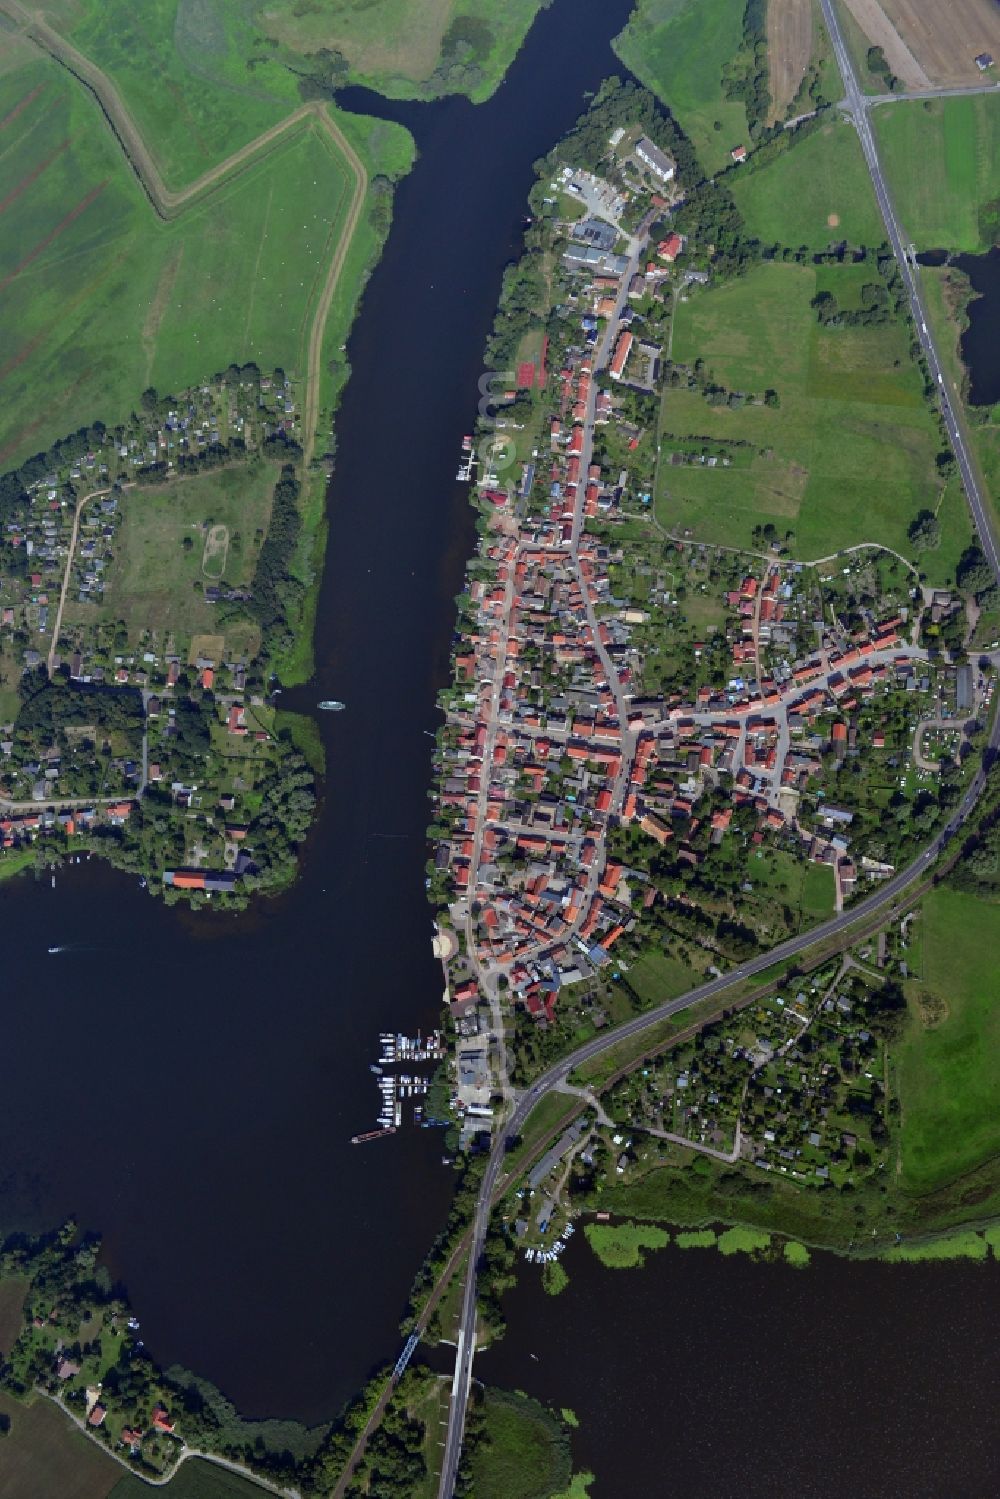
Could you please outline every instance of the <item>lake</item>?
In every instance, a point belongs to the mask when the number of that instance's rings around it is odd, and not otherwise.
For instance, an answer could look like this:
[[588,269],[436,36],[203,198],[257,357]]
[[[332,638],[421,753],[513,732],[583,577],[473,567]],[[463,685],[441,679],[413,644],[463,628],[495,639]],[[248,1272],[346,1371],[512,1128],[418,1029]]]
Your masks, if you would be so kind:
[[995,1413],[1000,1357],[995,1333],[1000,1306],[1000,1265],[959,1262],[897,1266],[816,1253],[806,1270],[708,1250],[668,1248],[649,1254],[642,1269],[607,1270],[597,1261],[579,1232],[563,1258],[571,1283],[558,1298],[543,1293],[539,1269],[526,1265],[504,1305],[510,1327],[502,1341],[476,1360],[476,1378],[533,1395],[551,1405],[571,1408],[581,1423],[571,1438],[575,1467],[595,1472],[592,1499],[617,1499],[640,1494],[679,1499],[891,1499],[980,1499],[1000,1485],[1000,1458]]

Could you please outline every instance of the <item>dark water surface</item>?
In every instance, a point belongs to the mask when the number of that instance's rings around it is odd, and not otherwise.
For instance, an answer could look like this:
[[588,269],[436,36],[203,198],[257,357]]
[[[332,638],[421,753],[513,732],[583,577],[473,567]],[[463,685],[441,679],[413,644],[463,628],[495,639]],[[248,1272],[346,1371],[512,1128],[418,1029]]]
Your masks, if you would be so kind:
[[667,1249],[649,1255],[643,1270],[605,1270],[577,1235],[564,1259],[571,1283],[556,1299],[543,1293],[539,1271],[528,1266],[504,1304],[509,1326],[504,1340],[476,1360],[476,1377],[573,1410],[581,1423],[572,1440],[575,1466],[594,1471],[593,1499],[646,1495],[653,1499],[934,1499],[980,1499],[1000,1491],[1000,1445],[995,1417],[1000,1358],[996,1335],[1000,1305],[1000,1265],[962,1262],[910,1265],[851,1262],[820,1253],[805,1270],[702,1250]]
[[969,372],[969,403],[974,406],[990,406],[1000,402],[1000,248],[996,247],[984,254],[949,255],[945,250],[932,250],[918,255],[919,264],[934,267],[951,264],[968,276],[974,294],[967,307],[968,326],[960,338],[960,349],[962,360]]
[[961,338],[961,356],[970,374],[969,403],[976,406],[989,406],[1000,402],[1000,249],[995,247],[983,255],[968,254],[952,257],[952,263],[969,277],[975,295],[968,305],[968,326]]
[[126,1281],[150,1351],[163,1362],[179,1361],[220,1384],[245,1413],[329,1417],[376,1361],[398,1350],[397,1324],[412,1276],[443,1216],[451,1188],[436,1131],[416,1131],[354,1149],[348,1136],[373,1124],[378,1100],[368,1068],[379,1029],[433,1025],[442,992],[423,880],[435,693],[446,674],[456,595],[474,538],[465,493],[453,483],[461,436],[472,420],[484,339],[495,309],[503,266],[518,248],[533,162],[564,134],[600,80],[618,67],[608,43],[626,21],[632,0],[559,0],[538,19],[506,82],[488,104],[395,105],[355,91],[349,102],[405,122],[417,138],[421,159],[398,193],[395,222],[349,346],[353,372],[338,419],[338,465],[330,496],[331,531],[317,633],[318,680],[298,701],[340,696],[350,711],[321,718],[330,772],[325,806],[295,895],[241,920],[184,915],[141,895],[134,881],[92,863],[60,872],[56,889],[24,878],[0,889],[4,1000],[0,1038],[0,1226],[47,1229],[70,1213],[103,1233],[111,1268]]

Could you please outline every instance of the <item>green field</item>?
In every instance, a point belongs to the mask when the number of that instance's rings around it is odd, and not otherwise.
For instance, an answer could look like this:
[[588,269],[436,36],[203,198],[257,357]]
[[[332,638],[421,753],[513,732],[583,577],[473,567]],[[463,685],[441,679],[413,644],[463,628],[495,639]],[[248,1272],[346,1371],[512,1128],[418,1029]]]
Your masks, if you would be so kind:
[[970,251],[986,249],[1000,238],[1000,96],[987,94],[881,106],[873,114],[883,165],[906,236],[921,249],[936,248]]
[[692,988],[702,977],[685,963],[654,948],[646,951],[628,970],[628,984],[642,1000],[651,1005],[659,1004],[668,999],[680,996]]
[[[903,324],[852,328],[820,328],[810,304],[819,284],[815,267],[765,263],[741,279],[681,301],[675,318],[673,360],[691,366],[701,357],[708,372],[728,390],[757,394],[775,388],[781,405],[710,406],[698,392],[667,387],[661,421],[661,443],[668,449],[671,437],[750,442],[754,452],[749,467],[660,466],[656,499],[658,519],[673,532],[690,528],[697,538],[748,546],[754,526],[771,521],[782,536],[791,531],[793,553],[809,561],[861,540],[880,543],[908,554],[907,527],[921,507],[934,508],[939,494],[934,472],[936,434],[916,369],[908,358],[908,330]],[[824,288],[836,274],[845,301],[858,279],[873,279],[872,267],[821,268]],[[927,554],[925,567],[936,579],[940,553]]]
[[910,985],[911,998],[926,990],[946,1007],[945,1018],[931,1029],[923,1027],[914,1004],[904,1039],[897,1053],[898,1083],[903,1116],[902,1177],[904,1186],[915,1192],[926,1192],[967,1173],[1000,1153],[1000,1011],[996,975],[996,956],[1000,942],[1000,907],[942,886],[925,899],[923,907],[923,974]]
[[109,77],[134,116],[170,187],[181,187],[279,121],[301,102],[295,77],[282,59],[264,45],[250,6],[227,0],[144,0],[140,8],[126,0],[82,0],[69,6],[64,0],[48,0],[41,7],[49,23]]
[[[218,633],[218,607],[206,602],[203,589],[219,577],[219,559],[225,555],[224,581],[234,588],[249,583],[260,548],[257,532],[266,532],[277,465],[264,463],[252,468],[238,467],[210,472],[161,487],[132,488],[122,501],[123,518],[115,547],[114,563],[108,572],[102,612],[111,620],[126,619],[137,643],[140,632],[149,629],[185,642],[193,635]],[[66,625],[95,619],[94,605],[67,602]],[[226,527],[226,548],[207,559],[206,528]],[[246,648],[249,626],[241,622],[237,628],[243,638],[238,642],[227,636],[227,645],[234,653]],[[194,544],[186,549],[185,538]]]
[[838,118],[802,138],[768,165],[756,170],[728,172],[725,180],[745,220],[747,232],[768,245],[772,244],[818,251],[845,240],[854,245],[877,246],[885,239],[884,230],[856,134],[850,124]]
[[53,62],[38,61],[0,78],[0,118],[24,105],[4,130],[0,158],[0,202],[5,202],[0,250],[0,392],[6,409],[0,462],[14,462],[54,437],[100,417],[110,424],[131,408],[147,384],[166,392],[196,382],[236,360],[303,373],[308,335],[324,278],[343,225],[351,186],[345,164],[325,133],[310,123],[171,224],[158,221],[91,98]]
[[744,8],[743,0],[640,0],[627,29],[616,39],[615,50],[632,72],[664,101],[694,145],[704,171],[712,173],[729,164],[731,148],[747,141],[747,118],[742,102],[725,100],[722,89],[722,70],[741,47]]
[[749,866],[748,875],[756,890],[798,911],[807,922],[821,919],[832,914],[834,905],[834,886],[832,869],[828,866],[804,862],[799,858],[780,850],[770,850],[765,858],[754,858]]

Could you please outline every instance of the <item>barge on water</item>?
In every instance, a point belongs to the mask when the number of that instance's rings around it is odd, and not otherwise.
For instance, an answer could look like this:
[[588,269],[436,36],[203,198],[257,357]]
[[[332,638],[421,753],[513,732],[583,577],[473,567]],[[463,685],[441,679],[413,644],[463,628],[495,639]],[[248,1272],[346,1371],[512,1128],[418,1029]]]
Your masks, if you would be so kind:
[[396,1134],[396,1125],[387,1125],[387,1126],[370,1131],[357,1134],[351,1137],[351,1143],[355,1145],[365,1143],[388,1136]]

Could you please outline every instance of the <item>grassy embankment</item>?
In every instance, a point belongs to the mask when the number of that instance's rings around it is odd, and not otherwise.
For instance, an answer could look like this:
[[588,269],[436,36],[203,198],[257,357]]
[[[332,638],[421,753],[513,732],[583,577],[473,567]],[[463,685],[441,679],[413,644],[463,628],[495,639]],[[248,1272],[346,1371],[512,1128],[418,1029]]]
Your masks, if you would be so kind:
[[[832,290],[844,306],[850,306],[864,280],[874,279],[874,268],[764,264],[737,281],[696,293],[677,308],[673,342],[673,360],[692,366],[699,357],[716,381],[736,392],[776,391],[781,405],[710,406],[698,391],[666,388],[661,423],[662,443],[699,436],[735,444],[732,468],[660,466],[656,499],[658,520],[668,529],[710,541],[750,545],[753,527],[771,521],[781,536],[793,532],[792,553],[810,561],[856,542],[876,542],[910,555],[907,527],[921,508],[936,508],[940,497],[934,467],[938,434],[922,393],[920,376],[908,357],[908,327],[895,321],[881,326],[828,328],[820,326],[810,303],[819,290]],[[949,581],[950,547],[918,558],[932,581]]]
[[903,1120],[901,1160],[901,1186],[916,1195],[932,1191],[1000,1156],[1000,1007],[997,1003],[995,955],[1000,948],[1000,906],[942,886],[923,901],[922,973],[907,984],[912,1013],[906,1034],[895,1055]]

